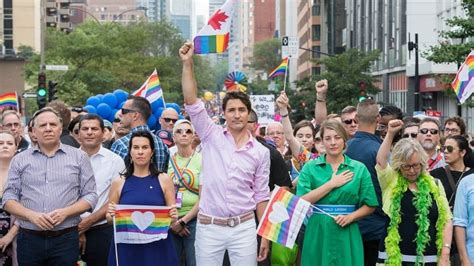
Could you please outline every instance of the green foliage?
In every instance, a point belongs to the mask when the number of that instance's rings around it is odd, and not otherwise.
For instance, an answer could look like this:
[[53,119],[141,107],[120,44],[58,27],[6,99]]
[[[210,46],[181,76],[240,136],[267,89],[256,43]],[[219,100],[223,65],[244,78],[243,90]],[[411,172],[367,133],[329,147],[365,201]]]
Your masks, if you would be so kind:
[[280,39],[275,38],[257,43],[254,46],[253,57],[251,63],[252,67],[256,70],[262,70],[265,72],[269,72],[276,67],[281,63],[281,43]]
[[318,64],[325,65],[325,71],[319,76],[308,77],[297,82],[298,91],[290,96],[290,103],[293,107],[295,113],[293,116],[300,119],[312,119],[314,116],[314,107],[316,92],[314,87],[315,81],[322,79],[327,79],[329,86],[327,96],[327,103],[328,113],[339,113],[345,106],[357,104],[360,91],[359,83],[363,82],[366,84],[365,89],[368,95],[375,95],[379,91],[373,84],[373,79],[370,73],[370,69],[374,61],[379,58],[380,52],[376,50],[366,53],[356,49],[351,49],[341,54],[330,57],[325,57],[313,63]]
[[[70,104],[84,104],[86,99],[92,95],[110,92],[118,88],[122,88],[129,92],[138,88],[156,67],[160,78],[161,85],[167,102],[182,102],[181,81],[181,63],[178,54],[179,48],[184,42],[177,29],[167,22],[147,23],[141,23],[125,25],[114,23],[99,24],[92,20],[81,25],[69,34],[52,30],[48,31],[46,42],[46,64],[69,65],[68,72],[48,71],[47,78],[58,82],[58,95],[60,99]],[[201,88],[212,88],[216,87],[216,81],[205,57],[195,57],[196,78]],[[35,54],[25,68],[25,75],[30,85],[36,86],[39,64],[39,56]]]

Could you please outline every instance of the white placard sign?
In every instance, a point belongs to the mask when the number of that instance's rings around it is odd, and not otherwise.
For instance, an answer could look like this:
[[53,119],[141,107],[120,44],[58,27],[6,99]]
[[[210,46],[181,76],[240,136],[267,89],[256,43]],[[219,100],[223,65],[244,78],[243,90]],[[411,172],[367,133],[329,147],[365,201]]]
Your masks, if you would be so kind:
[[270,122],[274,121],[275,109],[275,99],[274,95],[250,95],[250,99],[252,104],[252,108],[254,109],[257,114],[259,121],[258,121],[260,125],[265,125],[269,123]]

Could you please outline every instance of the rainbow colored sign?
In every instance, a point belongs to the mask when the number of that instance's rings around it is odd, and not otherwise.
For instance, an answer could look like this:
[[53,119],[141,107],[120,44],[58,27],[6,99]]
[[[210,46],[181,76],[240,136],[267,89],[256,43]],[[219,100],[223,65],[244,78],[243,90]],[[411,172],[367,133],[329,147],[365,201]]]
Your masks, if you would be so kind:
[[16,92],[11,92],[0,95],[0,109],[2,109],[8,107],[13,107],[17,109],[18,109],[18,98]]
[[463,104],[471,95],[474,91],[474,51],[471,52],[467,57],[464,63],[460,67],[454,80],[451,85],[460,103]]
[[257,234],[267,239],[280,244],[289,248],[293,248],[296,238],[308,211],[311,205],[309,202],[298,197],[286,190],[276,186],[272,193],[270,200],[266,208],[262,219],[257,229]]
[[161,98],[163,98],[163,92],[160,83],[159,77],[157,73],[157,72],[156,68],[151,75],[148,78],[142,85],[139,89],[133,92],[132,95],[144,97],[145,98],[151,103]]
[[115,224],[115,239],[116,243],[141,244],[149,243],[167,238],[169,228],[171,221],[169,214],[170,207],[163,206],[126,205],[117,205],[116,212],[114,220]]
[[288,58],[284,58],[280,64],[280,65],[278,66],[269,74],[268,78],[271,79],[272,79],[278,76],[286,75],[288,66]]

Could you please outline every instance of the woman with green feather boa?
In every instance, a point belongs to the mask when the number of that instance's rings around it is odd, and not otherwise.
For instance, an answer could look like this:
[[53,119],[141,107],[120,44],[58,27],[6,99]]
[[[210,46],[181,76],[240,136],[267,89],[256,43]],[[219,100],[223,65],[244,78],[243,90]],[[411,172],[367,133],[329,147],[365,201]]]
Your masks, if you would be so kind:
[[449,259],[452,236],[452,216],[442,184],[439,180],[436,180],[425,171],[428,158],[421,145],[415,140],[409,138],[400,140],[394,147],[391,154],[391,165],[387,164],[393,139],[403,125],[402,120],[393,120],[389,122],[387,135],[382,144],[377,155],[377,164],[376,168],[382,192],[383,204],[383,210],[390,218],[385,239],[381,244],[379,251],[378,262],[387,265],[449,265]]

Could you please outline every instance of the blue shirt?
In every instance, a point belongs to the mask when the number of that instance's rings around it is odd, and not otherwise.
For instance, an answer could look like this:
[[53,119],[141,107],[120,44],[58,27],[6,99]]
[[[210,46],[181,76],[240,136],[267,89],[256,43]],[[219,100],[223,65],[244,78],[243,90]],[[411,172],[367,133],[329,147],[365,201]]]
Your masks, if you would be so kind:
[[374,240],[378,240],[383,238],[387,219],[381,207],[382,205],[382,193],[375,168],[377,154],[382,142],[379,136],[367,132],[357,131],[352,139],[348,141],[347,146],[346,155],[353,159],[363,163],[369,171],[376,194],[379,205],[374,213],[366,217],[358,222],[361,233],[364,241]]
[[454,207],[454,216],[453,225],[455,226],[464,227],[466,231],[466,247],[470,262],[474,262],[474,174],[470,174],[462,179],[459,184],[456,195]]
[[[153,134],[150,134],[153,136],[155,149],[154,156],[155,154],[156,165],[159,171],[165,173],[168,171],[169,152],[167,146],[163,143],[161,139],[157,137]],[[131,137],[134,132],[142,130],[143,131],[147,131],[151,132],[147,125],[142,125],[132,128],[130,133],[114,142],[110,150],[123,158],[124,160],[128,153],[128,148]]]

